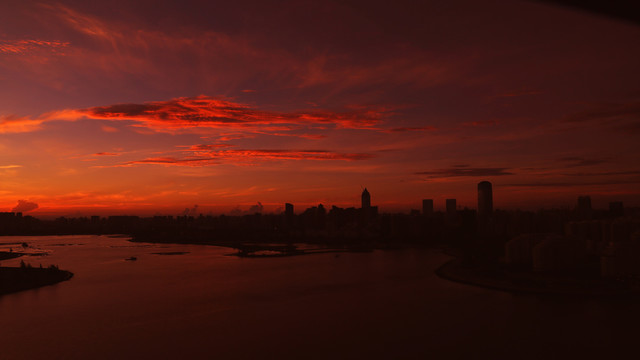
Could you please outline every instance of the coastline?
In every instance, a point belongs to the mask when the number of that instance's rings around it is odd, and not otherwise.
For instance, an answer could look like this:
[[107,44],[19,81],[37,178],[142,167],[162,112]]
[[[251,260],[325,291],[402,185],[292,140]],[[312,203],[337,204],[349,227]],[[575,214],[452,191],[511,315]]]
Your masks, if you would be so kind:
[[[47,268],[34,268],[29,266],[13,267],[4,267],[0,266],[0,296],[26,290],[34,289],[42,287],[56,284],[60,282],[70,280],[74,274],[65,270],[60,270],[55,266],[51,266]],[[25,255],[24,253],[10,252],[0,252],[0,259],[4,260],[16,258]]]
[[0,251],[0,261],[5,260],[7,260],[19,257],[25,255],[24,253],[14,252],[10,252]]
[[462,284],[519,294],[535,294],[549,296],[607,297],[640,297],[640,289],[634,288],[625,283],[609,281],[596,278],[590,279],[544,274],[539,274],[532,272],[511,272],[504,269],[465,265],[460,258],[455,258],[446,262],[435,270],[436,275],[444,279]]
[[56,284],[65,281],[70,280],[74,274],[68,271],[49,268],[31,268],[9,267],[0,267],[0,296],[21,291],[33,289]]
[[274,241],[270,242],[242,241],[190,239],[181,238],[179,241],[173,238],[131,236],[130,242],[139,243],[155,243],[184,244],[218,246],[237,250],[238,251],[227,255],[240,257],[255,258],[283,257],[330,253],[357,252],[370,252],[376,249],[394,249],[398,247],[373,243],[362,243],[350,244],[345,242],[325,243],[309,242],[311,243],[299,243],[313,246],[314,247],[299,249],[297,245],[289,242],[280,242]]

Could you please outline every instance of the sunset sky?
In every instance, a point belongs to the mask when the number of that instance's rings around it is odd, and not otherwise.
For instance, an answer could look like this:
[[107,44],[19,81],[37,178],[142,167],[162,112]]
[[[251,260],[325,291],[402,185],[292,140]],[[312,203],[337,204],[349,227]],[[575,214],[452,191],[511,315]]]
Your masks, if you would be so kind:
[[198,204],[198,213],[245,212],[260,201],[266,212],[282,210],[284,202],[294,203],[297,211],[314,204],[356,206],[363,186],[383,212],[419,208],[421,198],[433,198],[437,209],[443,208],[445,198],[458,198],[458,205],[476,208],[476,183],[486,179],[494,184],[494,206],[505,209],[573,206],[578,195],[591,195],[595,208],[606,208],[609,201],[624,201],[626,206],[640,206],[640,25],[544,3],[521,1],[436,1],[430,2],[314,1],[33,1],[3,0],[0,4],[0,211],[22,210],[34,216],[112,214],[177,214]]

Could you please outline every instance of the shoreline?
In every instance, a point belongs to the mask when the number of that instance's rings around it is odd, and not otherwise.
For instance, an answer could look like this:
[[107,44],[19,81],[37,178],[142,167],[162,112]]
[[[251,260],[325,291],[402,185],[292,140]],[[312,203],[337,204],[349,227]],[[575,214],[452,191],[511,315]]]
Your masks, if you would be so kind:
[[10,252],[0,251],[0,261],[14,259],[25,255],[24,253],[14,252]]
[[0,296],[27,290],[36,289],[41,287],[53,285],[65,281],[70,280],[74,274],[68,271],[55,268],[33,268],[11,267],[0,267]]
[[406,247],[403,245],[398,244],[368,243],[360,243],[352,244],[345,242],[329,243],[309,242],[301,242],[296,244],[312,245],[315,248],[300,249],[294,244],[287,242],[268,242],[217,240],[187,240],[183,239],[179,240],[164,238],[142,238],[131,235],[130,242],[138,243],[194,245],[203,245],[223,247],[236,250],[238,251],[227,255],[245,258],[258,258],[283,257],[331,253],[364,252],[371,252],[375,250],[392,250]]
[[640,297],[640,289],[636,289],[624,283],[609,281],[602,279],[583,279],[553,275],[538,274],[533,272],[512,272],[502,269],[498,270],[480,266],[465,266],[460,258],[455,258],[446,262],[435,270],[436,275],[447,280],[467,285],[475,286],[492,290],[496,290],[518,294],[534,294],[547,296],[592,297]]
[[[27,290],[36,289],[41,287],[53,285],[65,281],[70,280],[74,274],[65,270],[59,270],[56,266],[51,266],[47,268],[25,266],[19,267],[4,267],[0,266],[0,296]],[[25,253],[13,252],[8,252],[2,251],[0,254],[0,260],[5,260],[17,258],[26,255]]]

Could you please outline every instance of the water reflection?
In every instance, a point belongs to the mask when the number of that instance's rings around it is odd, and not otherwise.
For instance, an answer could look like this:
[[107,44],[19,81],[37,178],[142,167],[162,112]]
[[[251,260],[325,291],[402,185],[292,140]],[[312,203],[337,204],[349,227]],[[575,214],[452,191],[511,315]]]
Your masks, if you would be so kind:
[[[297,358],[395,358],[454,357],[487,355],[518,358],[609,355],[632,347],[636,337],[625,328],[638,323],[637,305],[574,299],[522,296],[463,285],[440,279],[432,271],[448,258],[434,250],[405,250],[365,253],[322,254],[294,257],[248,259],[229,256],[235,250],[210,246],[129,243],[126,239],[97,236],[1,237],[0,248],[9,243],[26,242],[35,249],[47,252],[47,256],[24,259],[35,265],[56,264],[75,273],[73,280],[56,285],[0,297],[0,317],[2,358],[171,358],[248,358],[280,357]],[[17,266],[20,258],[2,262],[6,266]],[[135,256],[138,261],[124,261]]]

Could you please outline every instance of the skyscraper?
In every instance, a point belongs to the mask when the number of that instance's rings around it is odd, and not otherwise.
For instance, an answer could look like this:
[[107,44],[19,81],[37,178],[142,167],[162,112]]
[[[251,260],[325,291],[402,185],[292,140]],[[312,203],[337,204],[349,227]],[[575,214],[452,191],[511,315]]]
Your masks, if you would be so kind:
[[293,227],[294,221],[294,205],[290,203],[285,203],[285,225],[286,229],[290,229]]
[[371,201],[370,194],[366,188],[365,188],[361,196],[361,207],[364,209],[369,209],[371,206]]
[[579,196],[578,199],[575,213],[580,220],[590,220],[593,214],[591,202],[591,196]]
[[592,209],[591,204],[591,200],[590,196],[579,196],[578,198],[577,207],[578,209],[583,210],[590,210]]
[[446,205],[446,211],[445,218],[447,223],[451,224],[457,221],[457,204],[456,199],[446,199],[445,203]]
[[615,217],[619,217],[624,216],[624,209],[623,202],[617,201],[615,202],[610,202],[609,205],[609,214]]
[[456,199],[446,199],[446,210],[447,214],[455,214],[457,205],[456,203]]
[[422,209],[423,215],[432,215],[433,213],[433,199],[423,199],[422,202]]
[[292,217],[294,214],[294,208],[293,204],[289,203],[285,203],[285,215],[288,217]]
[[477,187],[478,191],[478,215],[484,217],[488,216],[492,213],[493,209],[492,188],[492,184],[487,181],[483,181],[478,183]]

